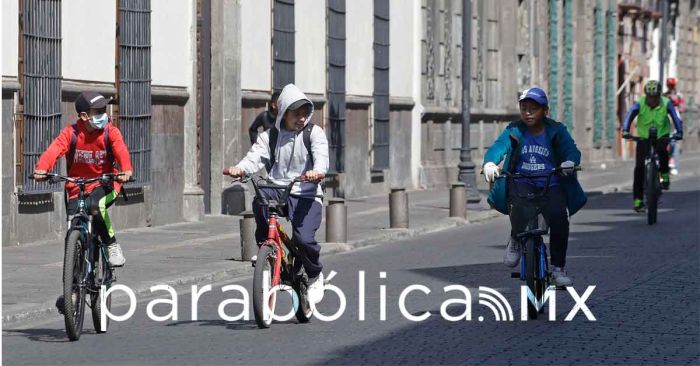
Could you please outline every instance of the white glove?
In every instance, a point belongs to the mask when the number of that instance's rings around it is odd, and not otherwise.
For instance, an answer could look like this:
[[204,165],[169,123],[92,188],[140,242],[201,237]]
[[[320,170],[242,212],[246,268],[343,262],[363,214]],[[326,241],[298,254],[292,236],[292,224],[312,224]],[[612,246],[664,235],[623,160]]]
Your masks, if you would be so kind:
[[574,172],[575,163],[571,161],[566,161],[562,163],[561,163],[560,167],[562,168],[561,173],[562,176],[565,176],[572,175]]
[[491,162],[487,162],[483,167],[483,171],[486,182],[491,183],[493,183],[498,176],[500,175],[498,166]]

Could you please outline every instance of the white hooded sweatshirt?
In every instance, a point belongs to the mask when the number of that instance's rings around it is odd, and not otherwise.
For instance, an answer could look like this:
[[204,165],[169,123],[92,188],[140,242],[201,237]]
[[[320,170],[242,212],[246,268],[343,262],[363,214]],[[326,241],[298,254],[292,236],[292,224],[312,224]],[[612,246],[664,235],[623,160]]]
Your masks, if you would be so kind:
[[[313,103],[293,84],[288,84],[283,89],[277,101],[278,112],[275,126],[279,130],[276,148],[276,162],[269,174],[273,184],[286,185],[309,170],[313,170],[321,174],[326,174],[329,166],[329,156],[328,143],[325,133],[321,127],[314,125],[310,136],[311,140],[311,150],[313,154],[313,162],[303,142],[303,129],[299,131],[287,131],[282,120],[289,106],[298,100],[307,100],[311,105],[311,113],[306,120],[306,124],[310,123],[313,112]],[[269,142],[270,130],[267,130],[258,135],[257,140],[246,155],[237,165],[249,175],[263,169],[270,160]],[[314,198],[319,202],[323,194],[320,184],[310,183],[298,183],[292,188],[291,195]]]

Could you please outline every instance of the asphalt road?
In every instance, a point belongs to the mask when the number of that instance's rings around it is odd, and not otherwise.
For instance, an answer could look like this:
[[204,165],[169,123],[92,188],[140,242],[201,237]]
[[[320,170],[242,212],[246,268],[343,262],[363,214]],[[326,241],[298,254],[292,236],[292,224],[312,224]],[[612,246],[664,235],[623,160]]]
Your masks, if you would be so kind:
[[[150,299],[140,299],[133,316],[125,322],[113,322],[107,334],[94,334],[90,317],[85,317],[86,331],[78,342],[67,342],[61,319],[21,329],[3,330],[3,364],[243,364],[537,364],[699,364],[700,254],[700,178],[694,177],[674,182],[671,191],[664,193],[657,226],[647,226],[645,216],[631,211],[631,193],[623,192],[594,197],[572,220],[567,269],[579,296],[590,286],[596,286],[585,303],[596,320],[592,322],[579,310],[570,321],[563,321],[576,302],[566,291],[556,291],[556,320],[520,321],[520,283],[500,262],[509,225],[506,218],[331,256],[324,260],[326,271],[338,272],[331,283],[341,289],[347,298],[347,306],[340,319],[326,323],[314,318],[309,324],[298,324],[296,320],[274,323],[270,329],[259,330],[252,319],[228,322],[218,316],[218,307],[225,299],[242,298],[237,291],[222,293],[218,284],[198,300],[198,320],[192,320],[191,293],[179,294],[177,321],[156,322],[148,318],[146,307]],[[471,293],[472,320],[451,322],[440,316],[441,305],[445,300],[463,297],[460,293],[442,291],[448,285],[465,285]],[[503,294],[512,308],[515,321],[497,321],[489,307],[478,302],[479,286],[491,287]],[[425,321],[410,322],[398,308],[400,292],[412,284],[425,285],[431,293],[411,292],[406,299],[406,309],[413,317],[430,310],[431,314]],[[327,315],[339,309],[338,298],[329,292],[318,309]],[[359,271],[365,271],[364,320],[359,320]],[[464,312],[466,307],[455,304],[447,310],[453,317]],[[229,316],[240,312],[243,307],[233,304],[224,308]],[[386,320],[381,320],[382,290],[386,292]],[[231,281],[252,290],[250,277]],[[155,314],[168,314],[169,305],[156,305]],[[123,306],[112,309],[119,315],[127,310]],[[158,298],[166,298],[163,292],[157,292]]]

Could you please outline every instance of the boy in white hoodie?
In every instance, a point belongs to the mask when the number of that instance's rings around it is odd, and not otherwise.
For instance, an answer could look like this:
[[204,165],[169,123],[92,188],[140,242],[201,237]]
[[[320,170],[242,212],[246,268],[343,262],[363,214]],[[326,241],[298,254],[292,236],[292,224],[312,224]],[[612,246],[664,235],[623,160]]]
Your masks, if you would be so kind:
[[[274,184],[287,185],[294,179],[303,175],[311,182],[296,183],[287,202],[289,216],[293,229],[293,238],[302,250],[302,263],[309,280],[308,294],[310,303],[318,303],[323,298],[323,281],[322,266],[320,262],[320,247],[314,236],[321,224],[323,190],[317,182],[324,177],[328,169],[329,163],[328,141],[322,128],[310,123],[314,108],[312,103],[294,84],[288,84],[283,88],[277,103],[279,109],[274,127],[259,134],[255,143],[244,158],[235,166],[228,168],[229,175],[236,177],[253,174],[263,168],[267,169],[270,178]],[[253,203],[257,226],[256,240],[260,243],[267,239],[266,209],[256,199]],[[282,193],[278,191],[261,189],[262,193],[269,197],[277,197]],[[277,139],[276,143],[270,143],[270,136]],[[274,150],[271,155],[271,145]]]

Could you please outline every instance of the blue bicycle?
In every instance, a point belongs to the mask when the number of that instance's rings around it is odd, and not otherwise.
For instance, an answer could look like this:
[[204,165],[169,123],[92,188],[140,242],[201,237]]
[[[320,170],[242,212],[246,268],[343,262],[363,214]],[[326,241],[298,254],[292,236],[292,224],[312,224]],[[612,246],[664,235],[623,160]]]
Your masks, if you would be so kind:
[[[504,170],[499,178],[506,178],[509,182],[514,182],[520,179],[546,178],[546,184],[535,192],[528,192],[524,193],[519,191],[516,184],[509,184],[513,189],[512,194],[517,198],[510,206],[510,216],[517,222],[526,223],[524,231],[515,234],[521,249],[520,271],[511,273],[511,278],[517,278],[526,282],[528,289],[528,317],[535,320],[539,314],[544,312],[543,299],[545,292],[552,286],[547,257],[547,249],[542,236],[548,233],[547,225],[541,223],[540,217],[543,211],[544,196],[547,194],[552,176],[561,172],[562,168],[558,167],[553,169],[546,173],[537,175],[524,175],[517,173],[511,173]],[[577,166],[576,171],[581,169]]]

